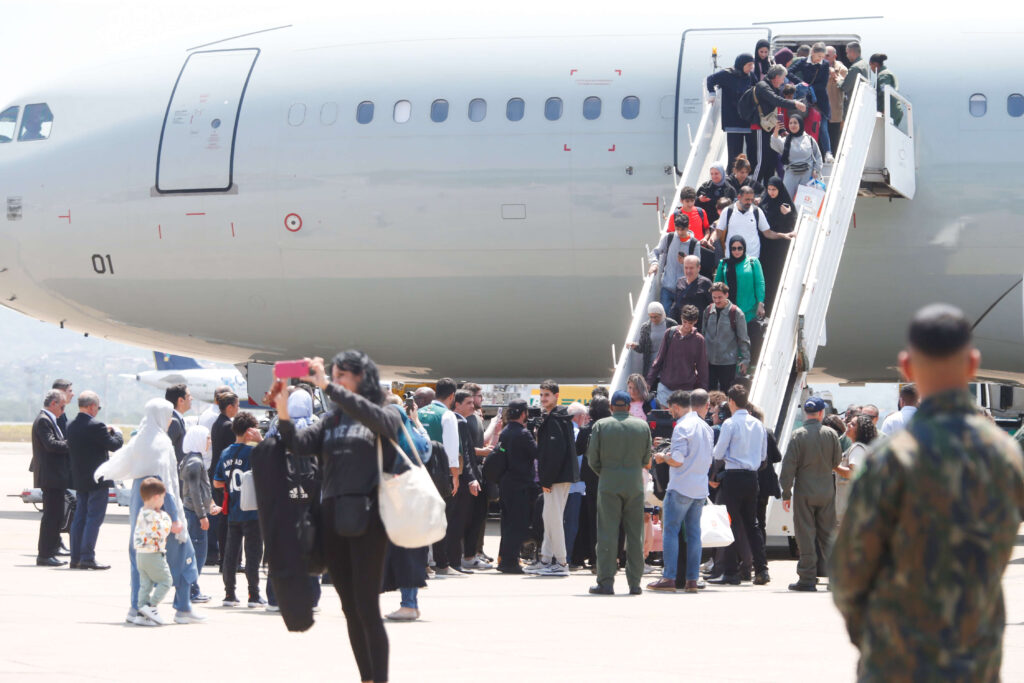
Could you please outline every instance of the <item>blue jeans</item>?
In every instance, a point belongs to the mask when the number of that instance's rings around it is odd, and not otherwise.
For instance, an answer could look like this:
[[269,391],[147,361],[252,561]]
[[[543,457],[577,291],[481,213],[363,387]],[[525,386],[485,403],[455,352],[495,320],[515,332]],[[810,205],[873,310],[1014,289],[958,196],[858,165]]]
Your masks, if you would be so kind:
[[76,496],[76,508],[70,531],[70,548],[71,554],[70,561],[75,564],[81,561],[90,562],[95,562],[95,547],[100,526],[104,520],[107,508],[109,488],[104,487],[90,491],[77,491]]
[[673,490],[669,490],[664,500],[663,559],[664,563],[663,578],[676,580],[679,548],[679,531],[685,523],[687,546],[685,576],[686,581],[696,581],[699,576],[699,568],[702,549],[701,544],[701,530],[700,523],[704,499],[686,497]]
[[[675,289],[662,285],[660,291],[660,302],[664,308],[666,317],[670,317],[673,303],[674,305]],[[661,275],[660,270],[657,276]]]
[[567,500],[563,516],[563,522],[566,550],[566,559],[567,563],[572,563],[572,559],[574,544],[579,528],[580,512],[582,504],[583,495],[582,491],[577,493],[570,493]]
[[400,588],[401,598],[400,607],[407,608],[418,609],[418,592],[419,588],[415,587],[410,588]]
[[[166,557],[174,582],[174,594],[173,607],[179,611],[191,611],[191,585],[198,577],[195,565],[195,555],[190,538],[183,544],[172,533],[167,540]],[[130,514],[129,535],[129,543],[131,607],[137,610],[140,579],[137,567],[134,546],[134,530],[136,521],[143,504],[139,490],[145,477],[134,479],[129,509]],[[176,499],[169,489],[166,493],[163,510],[175,521],[177,514]]]
[[[200,519],[196,513],[186,508],[185,513],[189,535],[196,554],[196,565],[197,573],[201,574],[202,569],[205,564],[208,551],[208,530],[204,530],[200,528]],[[200,589],[197,581],[191,585],[191,596],[194,597],[200,594]]]

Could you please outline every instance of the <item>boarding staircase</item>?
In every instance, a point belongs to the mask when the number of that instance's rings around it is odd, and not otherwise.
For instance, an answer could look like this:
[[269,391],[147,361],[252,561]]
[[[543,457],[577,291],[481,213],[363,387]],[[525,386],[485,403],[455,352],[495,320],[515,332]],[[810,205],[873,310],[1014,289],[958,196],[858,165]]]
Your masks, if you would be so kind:
[[[841,260],[856,199],[861,190],[865,167],[877,123],[875,90],[865,79],[859,79],[847,108],[847,115],[834,163],[826,167],[823,176],[827,186],[820,208],[800,206],[795,229],[796,237],[792,239],[760,353],[754,364],[750,400],[764,411],[766,424],[774,428],[780,450],[784,452],[807,391],[806,380],[814,364],[818,347],[825,343],[825,321],[832,290]],[[700,125],[691,143],[691,151],[674,193],[675,199],[666,212],[659,214],[661,236],[668,228],[668,221],[677,207],[679,190],[684,186],[697,187],[711,164],[726,157],[726,139],[719,125],[719,105],[718,101],[705,103]],[[627,341],[637,340],[640,327],[646,319],[648,303],[657,300],[660,273],[646,278],[633,312]],[[624,348],[618,358],[612,382],[612,389],[625,389],[628,375],[640,369],[640,355]],[[792,535],[790,517],[773,508],[768,517],[768,535]]]

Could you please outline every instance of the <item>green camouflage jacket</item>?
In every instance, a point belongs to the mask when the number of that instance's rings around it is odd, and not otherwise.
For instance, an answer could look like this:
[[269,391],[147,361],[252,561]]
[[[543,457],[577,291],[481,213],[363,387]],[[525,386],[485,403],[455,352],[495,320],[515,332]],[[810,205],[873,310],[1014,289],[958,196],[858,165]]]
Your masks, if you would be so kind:
[[1024,464],[1019,446],[978,411],[968,391],[954,390],[927,397],[906,428],[874,446],[852,487],[849,505],[833,550],[831,574],[834,600],[845,619],[850,637],[861,653],[858,675],[859,681],[998,681],[1005,613],[1001,578],[1009,560],[1024,513]]

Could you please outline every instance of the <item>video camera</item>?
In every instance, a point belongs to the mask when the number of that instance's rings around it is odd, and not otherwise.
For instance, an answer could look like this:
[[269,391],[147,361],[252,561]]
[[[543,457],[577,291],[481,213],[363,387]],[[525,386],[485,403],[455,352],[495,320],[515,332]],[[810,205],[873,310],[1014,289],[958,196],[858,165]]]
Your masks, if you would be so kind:
[[536,433],[540,426],[543,420],[542,411],[540,407],[528,407],[528,414],[526,426],[530,432]]

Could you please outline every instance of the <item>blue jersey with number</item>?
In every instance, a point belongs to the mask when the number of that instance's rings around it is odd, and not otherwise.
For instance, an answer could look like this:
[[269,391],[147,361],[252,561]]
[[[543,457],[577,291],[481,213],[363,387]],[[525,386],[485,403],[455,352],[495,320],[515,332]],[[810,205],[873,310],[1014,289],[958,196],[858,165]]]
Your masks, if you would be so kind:
[[236,443],[224,449],[218,462],[214,477],[215,481],[224,482],[228,491],[229,503],[228,522],[242,522],[259,520],[257,511],[243,511],[240,506],[241,492],[241,480],[242,474],[251,470],[250,455],[253,449],[250,445]]

